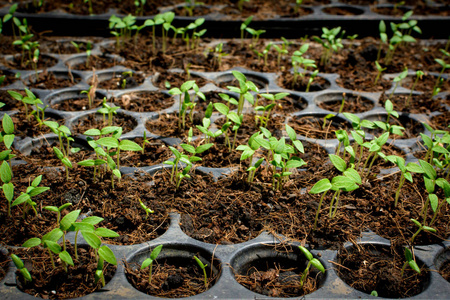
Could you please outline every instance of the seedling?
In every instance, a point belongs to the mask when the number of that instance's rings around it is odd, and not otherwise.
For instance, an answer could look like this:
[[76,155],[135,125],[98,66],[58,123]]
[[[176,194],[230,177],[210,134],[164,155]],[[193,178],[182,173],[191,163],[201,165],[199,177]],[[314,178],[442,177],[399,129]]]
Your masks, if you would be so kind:
[[230,54],[228,53],[224,53],[223,50],[223,43],[220,43],[213,48],[215,49],[210,49],[210,52],[214,52],[214,57],[216,58],[217,64],[218,69],[220,69],[222,64],[222,58]]
[[204,4],[203,2],[197,2],[194,0],[185,0],[185,3],[184,8],[188,13],[189,16],[193,16],[193,10],[194,10],[196,6]]
[[241,115],[244,105],[245,99],[251,103],[252,105],[254,101],[254,98],[250,91],[257,92],[259,92],[259,90],[253,82],[247,79],[245,75],[239,71],[233,70],[232,73],[239,83],[239,87],[230,86],[226,86],[230,91],[238,93],[240,95],[239,97],[238,104],[237,115]]
[[[303,56],[307,51],[309,47],[309,43],[302,45],[299,50],[296,50],[293,54],[291,58],[293,69],[294,74],[293,79],[293,85],[297,84],[298,77],[299,75],[302,79],[305,78],[307,69],[311,67],[311,68],[315,69],[317,67],[314,60],[303,57]],[[300,67],[304,71],[300,72]]]
[[142,263],[141,266],[141,270],[145,269],[145,268],[149,267],[149,284],[151,284],[152,276],[152,269],[153,263],[157,258],[162,249],[163,245],[162,244],[157,246],[152,250],[152,251],[149,258],[145,259]]
[[11,258],[13,262],[16,267],[20,272],[26,281],[27,281],[31,282],[32,280],[31,274],[25,266],[22,260],[16,255],[15,254],[11,254]]
[[421,273],[420,269],[415,261],[412,253],[410,249],[409,251],[409,248],[405,248],[405,257],[406,261],[403,266],[401,271],[401,275],[399,276],[403,277],[404,272],[408,266],[417,273],[419,274]]
[[187,111],[190,110],[190,117],[192,122],[194,110],[196,103],[193,101],[191,101],[191,97],[189,93],[190,91],[194,91],[196,95],[200,97],[201,99],[205,100],[205,97],[203,93],[199,91],[199,88],[195,80],[190,80],[183,83],[180,88],[173,88],[169,90],[169,94],[174,95],[174,96],[179,95],[179,106],[178,123],[178,127],[183,130],[186,126],[185,120]]
[[152,28],[152,49],[155,54],[156,50],[156,34],[155,30],[157,25],[160,25],[164,23],[164,20],[161,15],[156,15],[154,19],[146,19],[146,22],[145,20],[144,24],[146,27],[151,26]]
[[439,91],[439,87],[441,80],[442,74],[443,74],[445,70],[450,68],[450,63],[446,63],[444,59],[447,57],[448,58],[450,57],[450,53],[443,49],[440,49],[440,50],[444,55],[443,59],[440,59],[436,58],[435,60],[438,64],[442,66],[442,68],[439,74],[435,84],[433,88],[433,92],[432,94],[433,96],[437,94]]
[[142,199],[138,199],[140,204],[140,207],[145,211],[146,215],[145,219],[147,219],[149,215],[149,214],[153,214],[154,212],[154,211],[148,208],[141,200]]
[[436,229],[429,226],[424,225],[422,224],[418,221],[414,219],[411,219],[411,220],[418,228],[419,229],[415,232],[411,238],[411,243],[412,245],[415,239],[422,230],[423,230],[434,233],[437,231]]
[[133,75],[133,71],[124,71],[126,72],[122,72],[122,80],[120,85],[121,89],[125,89],[127,85],[127,78],[131,78]]
[[249,16],[241,25],[240,27],[241,35],[241,44],[243,44],[244,34],[244,33],[246,30],[248,26],[251,22],[253,18],[253,16]]
[[265,148],[270,148],[268,141],[264,139],[263,134],[256,132],[249,139],[246,145],[240,145],[235,149],[242,152],[240,159],[241,161],[248,159],[250,163],[250,166],[246,171],[249,172],[247,182],[252,184],[257,169],[262,163],[264,160],[264,158],[260,158],[253,166],[252,163],[253,157],[256,151],[260,148],[262,144],[265,144]]
[[24,204],[23,215],[24,219],[30,206],[32,208],[36,216],[37,216],[37,212],[35,208],[37,204],[32,199],[32,197],[34,197],[50,189],[48,188],[50,187],[40,187],[38,186],[40,183],[42,179],[42,175],[38,175],[32,182],[31,185],[27,188],[25,193],[23,192],[17,197],[11,205],[11,207],[13,207],[17,205]]
[[305,269],[300,280],[300,284],[299,288],[301,289],[302,288],[307,277],[309,273],[309,271],[311,267],[312,266],[319,270],[320,272],[325,273],[325,269],[321,262],[317,259],[313,257],[309,250],[302,246],[298,246],[301,251],[305,256],[308,261],[307,267]]
[[87,94],[88,100],[89,109],[91,109],[94,101],[95,100],[95,96],[96,84],[92,85],[91,85],[88,90],[84,90],[79,93],[83,94]]
[[3,183],[2,188],[1,186],[4,195],[8,203],[7,204],[8,208],[7,209],[7,213],[8,217],[11,217],[11,203],[14,196],[14,186],[12,182],[11,183],[12,177],[12,173],[10,165],[5,161],[2,161],[1,165],[0,166],[0,178]]
[[408,70],[406,67],[403,72],[402,72],[397,76],[395,77],[393,81],[395,84],[395,85],[389,97],[390,98],[392,98],[393,95],[398,86],[403,79],[405,79],[408,74]]
[[59,226],[60,224],[61,215],[61,211],[62,211],[73,204],[70,203],[66,203],[58,207],[56,206],[45,206],[44,209],[47,210],[51,211],[56,212],[57,216],[57,220],[56,222]]
[[113,115],[117,114],[117,110],[121,108],[118,106],[110,106],[107,102],[107,100],[105,96],[102,103],[102,108],[98,109],[97,112],[97,113],[101,113],[103,116],[103,122],[106,123],[106,114],[108,117],[107,124],[108,126],[112,126],[113,120]]
[[263,127],[267,127],[267,125],[270,119],[270,116],[272,112],[277,105],[279,105],[277,102],[290,95],[288,94],[290,93],[278,93],[276,94],[267,93],[263,94],[258,95],[272,102],[265,106],[257,106],[255,107],[255,111],[261,111],[262,113],[261,115],[257,117],[257,121],[256,123],[258,126],[258,120],[260,120],[262,128]]
[[11,117],[7,114],[4,114],[2,120],[2,125],[3,131],[0,132],[0,143],[3,143],[7,150],[1,152],[0,155],[1,160],[8,160],[11,171],[12,173],[12,163],[11,159],[16,155],[9,154],[11,153],[11,148],[15,138],[14,131],[15,130],[13,121]]
[[323,51],[320,62],[321,66],[328,66],[331,56],[332,52],[339,52],[339,49],[343,48],[342,38],[345,34],[345,30],[341,31],[341,27],[338,27],[330,29],[323,27],[322,32],[321,38],[317,37],[318,36],[314,37],[314,40],[319,43],[323,46]]
[[246,31],[250,33],[252,37],[252,41],[251,42],[250,47],[255,48],[259,40],[260,35],[266,32],[266,30],[259,29],[261,30],[256,30],[247,26],[245,29]]
[[384,72],[387,68],[386,66],[385,68],[381,67],[381,66],[378,61],[375,61],[375,65],[377,70],[377,75],[374,82],[374,86],[379,82],[377,81],[381,78],[382,72]]
[[197,263],[202,270],[203,272],[204,278],[204,282],[205,288],[208,288],[208,279],[206,271],[207,264],[205,264],[196,256],[194,256],[194,258]]
[[374,124],[385,132],[396,135],[403,136],[403,130],[405,130],[405,128],[401,126],[395,125],[391,125],[389,122],[391,116],[398,118],[399,116],[398,112],[393,109],[393,104],[388,98],[385,103],[385,109],[387,113],[387,117],[385,122],[381,121],[373,121]]
[[307,86],[305,90],[305,92],[309,92],[310,87],[313,82],[319,71],[319,70],[316,69],[313,73],[310,74],[310,78],[308,80]]
[[28,113],[28,105],[35,105],[35,104],[37,100],[36,96],[29,90],[26,87],[25,89],[26,95],[24,96],[18,92],[10,90],[7,91],[12,98],[16,100],[21,101],[24,105],[26,118],[27,118],[28,121],[31,115],[31,114]]
[[406,107],[409,107],[412,96],[412,94],[417,84],[419,79],[422,79],[422,77],[424,74],[424,72],[420,70],[416,71],[416,78],[411,88],[410,94],[409,95],[405,103]]

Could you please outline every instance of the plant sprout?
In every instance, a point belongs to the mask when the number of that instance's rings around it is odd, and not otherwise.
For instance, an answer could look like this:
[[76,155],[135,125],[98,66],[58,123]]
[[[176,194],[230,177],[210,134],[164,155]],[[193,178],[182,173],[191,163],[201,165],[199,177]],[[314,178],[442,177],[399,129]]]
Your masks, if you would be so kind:
[[257,124],[259,119],[262,127],[267,127],[267,125],[270,119],[270,116],[272,112],[277,105],[277,102],[290,95],[289,93],[278,93],[276,94],[266,93],[264,94],[260,94],[258,95],[272,102],[265,106],[257,106],[255,107],[255,111],[261,111],[262,115],[258,116],[257,119]]
[[12,182],[11,183],[12,177],[12,173],[10,165],[5,161],[2,161],[2,162],[0,166],[0,178],[3,183],[1,187],[4,195],[8,203],[7,204],[7,213],[8,217],[11,217],[11,203],[13,199],[14,195],[14,186]]
[[412,245],[415,239],[422,230],[435,233],[437,230],[429,226],[424,225],[422,224],[418,221],[414,219],[411,219],[411,220],[418,228],[418,229],[413,235],[410,241]]
[[241,44],[243,44],[244,34],[244,33],[246,30],[246,29],[251,22],[253,18],[253,16],[249,16],[241,25],[240,27],[241,35]]
[[145,268],[149,267],[149,284],[151,284],[152,276],[152,269],[153,263],[157,258],[162,249],[163,245],[162,244],[157,246],[152,250],[152,251],[149,258],[145,259],[142,263],[141,266],[141,270],[145,269]]
[[402,72],[397,76],[393,79],[393,81],[395,84],[395,85],[389,97],[389,98],[393,98],[392,97],[394,93],[401,81],[407,77],[408,73],[408,69],[406,67],[403,72]]
[[206,289],[208,286],[208,280],[206,270],[207,264],[205,264],[196,256],[194,256],[194,258],[197,263],[202,270],[203,271],[204,279],[204,283]]
[[11,258],[14,264],[19,271],[21,273],[25,280],[31,282],[32,280],[31,274],[25,266],[23,262],[17,255],[13,254],[11,254]]
[[[433,88],[433,92],[432,94],[433,96],[437,94],[439,91],[439,85],[441,81],[442,74],[443,74],[445,70],[450,68],[450,63],[446,63],[444,59],[443,59],[436,58],[435,60],[438,64],[442,66],[442,68],[439,74],[435,84]],[[450,57],[450,53],[443,49],[440,49],[440,51],[444,54],[444,58],[446,57],[448,58]]]
[[345,33],[345,29],[341,31],[341,27],[338,27],[330,29],[323,27],[322,32],[321,38],[317,37],[318,36],[314,37],[314,40],[319,43],[323,46],[323,51],[320,62],[321,66],[327,66],[330,60],[332,52],[337,52],[343,47],[342,42],[342,37]]
[[412,96],[412,94],[417,84],[419,79],[422,79],[422,77],[424,74],[424,72],[420,70],[417,70],[416,73],[416,78],[411,88],[410,94],[409,95],[405,103],[406,107],[409,107]]
[[421,273],[420,269],[417,264],[410,249],[409,248],[405,248],[405,258],[406,260],[402,268],[400,277],[401,276],[402,278],[405,270],[406,270],[407,265],[408,266],[417,273],[419,274]]
[[384,72],[387,68],[388,67],[384,67],[384,68],[380,65],[378,61],[375,61],[375,65],[377,70],[377,75],[374,82],[374,86],[379,82],[377,81],[381,78],[382,72]]
[[145,219],[147,219],[149,215],[149,214],[153,214],[154,212],[154,211],[147,207],[141,200],[142,199],[138,199],[140,204],[140,207],[145,211],[146,215]]
[[31,185],[27,188],[25,193],[23,192],[17,197],[11,205],[11,207],[13,207],[17,205],[24,204],[23,215],[24,219],[28,211],[28,209],[30,206],[33,210],[36,216],[37,216],[37,212],[35,208],[37,204],[32,199],[32,197],[34,197],[50,189],[49,187],[40,187],[38,186],[40,183],[42,179],[42,175],[38,175],[32,182]]
[[313,257],[309,250],[302,246],[298,246],[301,251],[305,256],[308,261],[307,267],[304,270],[300,280],[300,287],[298,288],[302,288],[307,277],[309,273],[311,266],[313,266],[320,271],[320,272],[325,273],[325,269],[321,262],[317,259]]

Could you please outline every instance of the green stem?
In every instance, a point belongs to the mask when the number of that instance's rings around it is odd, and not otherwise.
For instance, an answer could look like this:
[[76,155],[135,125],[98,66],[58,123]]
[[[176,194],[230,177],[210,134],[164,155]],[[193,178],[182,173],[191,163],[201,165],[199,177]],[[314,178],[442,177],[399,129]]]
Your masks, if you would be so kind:
[[333,209],[333,205],[337,194],[338,192],[339,191],[335,191],[335,193],[334,193],[331,201],[330,204],[329,214],[330,218],[333,218],[333,214],[332,213]]
[[394,207],[397,207],[399,195],[400,193],[400,191],[405,181],[405,177],[402,171],[401,177],[399,183],[399,185],[396,192],[395,197]]
[[323,202],[325,195],[329,192],[327,191],[329,190],[325,191],[322,195],[321,199],[320,199],[318,207],[316,212],[314,224],[313,230],[316,230],[317,226],[317,223],[320,211],[321,206]]

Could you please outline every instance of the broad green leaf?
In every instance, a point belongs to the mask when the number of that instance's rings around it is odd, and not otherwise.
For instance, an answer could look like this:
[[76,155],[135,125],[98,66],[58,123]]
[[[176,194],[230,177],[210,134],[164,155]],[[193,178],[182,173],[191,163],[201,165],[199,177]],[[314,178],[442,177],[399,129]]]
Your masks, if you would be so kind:
[[133,141],[127,140],[121,140],[119,144],[119,148],[120,150],[129,151],[142,151],[142,147]]
[[12,173],[9,165],[8,162],[4,161],[3,161],[0,166],[0,178],[3,183],[8,183],[11,181],[12,177]]
[[345,161],[340,157],[336,155],[332,154],[329,154],[329,157],[331,161],[336,168],[337,169],[342,172],[343,172],[347,169],[347,165]]
[[309,193],[312,194],[316,194],[324,192],[330,190],[332,186],[328,178],[324,178],[317,182],[311,189]]
[[83,237],[88,244],[93,248],[95,249],[99,249],[101,245],[101,241],[99,237],[93,233],[89,232],[81,232]]
[[309,250],[308,251],[305,247],[301,246],[298,246],[302,253],[304,254],[308,261],[311,261],[313,259],[313,255],[311,254]]
[[77,230],[86,232],[90,232],[94,233],[95,229],[93,225],[88,223],[82,222],[74,222],[73,225],[76,231]]
[[20,269],[24,268],[24,264],[22,260],[16,255],[15,254],[11,254],[11,257],[14,264],[18,269]]
[[416,272],[419,273],[421,272],[420,269],[417,264],[414,260],[410,260],[409,262],[408,260],[408,263],[411,268],[412,269]]
[[429,194],[428,196],[430,203],[431,209],[432,207],[433,212],[436,212],[437,208],[439,203],[438,198],[436,195],[437,194]]
[[359,174],[355,169],[351,168],[350,168],[345,171],[344,170],[344,175],[349,178],[353,180],[354,182],[358,184],[362,184],[362,182],[361,178]]
[[29,248],[37,246],[41,244],[41,239],[34,237],[36,238],[31,238],[26,241],[22,244],[22,247],[26,247]]
[[58,254],[61,252],[61,246],[56,242],[49,240],[44,241],[43,239],[43,244],[45,249],[46,248],[50,249],[53,253]]
[[101,138],[96,141],[98,145],[108,148],[117,148],[119,145],[119,143],[117,139],[112,137],[105,137]]
[[312,265],[321,272],[324,273],[325,273],[325,269],[324,267],[318,259],[314,258],[310,260],[311,264]]
[[81,211],[82,210],[76,210],[69,213],[62,218],[60,222],[60,229],[64,231],[67,231],[77,219]]
[[62,251],[59,255],[60,259],[69,265],[74,266],[73,260],[72,259],[70,255],[67,251]]
[[19,205],[29,200],[30,198],[30,197],[27,193],[23,193],[17,197],[11,205],[13,207],[17,205]]
[[199,146],[195,149],[195,153],[197,154],[202,153],[207,150],[211,148],[214,144],[213,143],[209,143],[207,144],[203,144]]
[[113,265],[117,265],[117,261],[115,256],[111,249],[105,245],[103,246],[102,246],[98,249],[98,253],[100,257],[109,263]]
[[32,197],[36,196],[50,189],[49,187],[37,187],[33,188],[28,194],[31,198]]
[[100,217],[95,216],[92,216],[84,218],[81,222],[91,224],[91,225],[95,225],[103,221],[104,219]]
[[55,228],[50,232],[46,234],[42,237],[42,241],[50,241],[57,242],[63,235],[63,233],[59,228]]
[[429,179],[435,179],[437,176],[436,172],[432,165],[427,162],[423,160],[419,160],[419,162],[424,172]]
[[148,258],[144,260],[141,265],[141,270],[145,269],[146,268],[152,264],[153,262],[154,261],[150,258]]
[[155,260],[158,256],[162,249],[163,245],[161,245],[163,244],[159,245],[153,249],[150,255],[150,259]]
[[106,237],[110,238],[119,237],[120,235],[116,232],[107,228],[100,227],[95,230],[95,234],[100,237]]
[[3,184],[2,189],[6,199],[7,199],[8,202],[11,202],[14,196],[14,186],[10,181],[9,183]]
[[11,117],[7,114],[4,114],[3,116],[2,123],[3,129],[5,133],[9,135],[14,133],[14,124]]

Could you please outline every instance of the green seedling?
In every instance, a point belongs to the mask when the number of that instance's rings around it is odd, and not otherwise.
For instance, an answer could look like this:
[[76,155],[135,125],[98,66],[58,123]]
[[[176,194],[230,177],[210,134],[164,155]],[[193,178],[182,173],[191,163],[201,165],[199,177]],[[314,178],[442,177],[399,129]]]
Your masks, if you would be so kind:
[[418,228],[418,229],[413,235],[410,241],[412,245],[415,239],[422,230],[429,232],[435,233],[437,231],[436,229],[429,226],[427,226],[422,224],[418,221],[414,219],[411,219],[411,220]]
[[11,258],[14,264],[19,271],[21,273],[25,280],[31,282],[32,280],[31,274],[25,266],[23,262],[17,255],[13,254],[11,254]]
[[205,97],[203,93],[199,91],[199,88],[195,80],[190,80],[185,82],[178,88],[173,88],[169,90],[169,94],[174,96],[179,95],[179,106],[178,123],[178,127],[183,130],[186,126],[186,114],[189,109],[190,111],[190,118],[192,122],[194,110],[196,103],[191,100],[190,92],[193,91],[199,97],[205,101]]
[[141,266],[141,270],[145,269],[145,268],[149,267],[149,284],[151,284],[152,276],[152,269],[153,263],[157,258],[162,249],[163,245],[162,244],[157,246],[152,250],[152,251],[149,258],[145,259],[142,263]]
[[154,212],[154,211],[148,208],[141,200],[142,199],[138,199],[140,204],[140,207],[145,211],[146,215],[145,219],[147,219],[149,215],[149,214],[153,214]]
[[146,3],[146,0],[134,0],[134,4],[136,8],[135,11],[135,15],[142,16],[143,16],[144,12],[144,8]]
[[310,76],[308,80],[307,87],[306,86],[305,92],[309,92],[311,84],[312,84],[315,78],[318,74],[319,70],[315,70],[314,72],[310,74]]
[[400,277],[403,277],[404,272],[408,266],[417,273],[419,274],[421,273],[420,269],[417,264],[410,249],[409,248],[405,248],[405,258],[406,260],[402,268]]
[[94,226],[96,225],[105,219],[95,216],[91,216],[83,219],[79,222],[74,222],[73,225],[73,229],[71,226],[70,231],[75,231],[74,248],[74,253],[75,259],[79,260],[78,259],[78,255],[77,246],[78,235],[80,231],[90,231],[90,232],[94,231],[93,225]]
[[[322,131],[323,129],[324,131],[327,124],[327,120],[329,119],[331,119],[336,116],[333,114],[328,114],[324,116],[323,120]],[[331,126],[331,121],[330,124]]]
[[83,0],[84,3],[88,3],[88,11],[90,15],[91,15],[95,14],[93,12],[92,0]]
[[246,145],[240,145],[235,149],[242,152],[240,159],[241,161],[248,159],[251,166],[245,171],[249,172],[247,180],[248,183],[252,183],[257,170],[264,160],[264,158],[260,158],[257,162],[252,165],[253,157],[256,151],[260,148],[262,144],[265,144],[266,149],[267,148],[271,147],[260,132],[255,132],[249,139]]
[[375,65],[377,70],[377,75],[374,82],[374,86],[377,85],[378,82],[381,77],[383,71],[384,72],[387,68],[388,67],[383,68],[379,63],[378,61],[375,61]]
[[[380,137],[375,138],[369,142],[365,142],[361,145],[368,149],[369,153],[363,166],[363,168],[362,172],[366,171],[366,166],[367,170],[364,176],[364,179],[368,177],[369,175],[374,162],[379,156],[383,158],[385,157],[385,156],[382,151],[383,146],[387,141],[389,137],[389,132],[386,132],[379,136]],[[368,166],[367,165],[370,160],[370,164]]]
[[374,297],[378,297],[378,292],[375,290],[374,290],[369,294]]
[[435,60],[442,68],[439,74],[435,84],[433,88],[433,92],[432,94],[433,96],[437,94],[439,92],[439,88],[442,77],[442,73],[443,74],[445,70],[450,68],[450,63],[446,63],[444,59],[446,58],[450,58],[450,53],[443,49],[440,49],[440,50],[444,55],[445,56],[441,59],[437,58]]
[[131,71],[128,71],[122,72],[122,76],[121,74],[122,80],[120,85],[121,87],[121,89],[125,89],[127,85],[127,78],[131,78],[133,75],[133,71],[129,70]]
[[320,65],[325,66],[329,64],[330,59],[333,52],[338,52],[342,47],[343,49],[342,38],[345,34],[345,30],[341,31],[341,27],[338,27],[330,29],[323,27],[322,32],[321,38],[317,37],[317,36],[313,38],[316,42],[320,43],[323,47],[323,52],[321,56]]
[[239,71],[233,70],[232,73],[233,75],[239,83],[239,87],[229,86],[226,87],[231,91],[239,94],[238,107],[237,111],[237,115],[241,115],[244,105],[245,100],[249,101],[252,105],[254,102],[254,96],[249,92],[251,91],[255,92],[259,92],[259,90],[253,82],[247,79],[245,75]]
[[[205,22],[205,18],[199,18],[194,21],[194,22],[189,24],[186,28],[184,32],[185,36],[183,38],[186,42],[188,50],[193,49],[198,49],[199,42],[201,37],[206,33],[207,29],[203,29],[197,32],[196,29],[200,27]],[[190,38],[187,33],[188,29],[193,31]],[[191,45],[189,48],[189,44],[190,40],[192,40]]]
[[[293,77],[293,85],[296,85],[298,80],[298,75],[302,80],[305,78],[307,69],[310,68],[316,69],[317,67],[314,60],[312,59],[305,58],[303,55],[306,53],[309,48],[309,44],[308,43],[302,45],[299,50],[296,50],[293,54],[291,58],[291,64],[292,62],[294,76]],[[302,72],[299,72],[301,68]]]
[[405,106],[408,107],[409,107],[413,92],[420,78],[421,79],[422,79],[424,72],[420,70],[417,71],[416,72],[416,77],[414,82],[411,88],[410,94],[409,95],[405,103]]
[[344,111],[343,116],[350,121],[351,121],[353,130],[350,133],[353,138],[355,142],[353,147],[353,151],[355,154],[358,153],[358,147],[359,149],[359,155],[358,162],[356,168],[357,169],[359,168],[359,164],[361,160],[363,153],[364,146],[363,146],[365,138],[365,132],[362,128],[369,128],[373,129],[376,128],[374,122],[367,120],[362,120],[354,114],[345,112]]
[[408,69],[406,67],[403,72],[402,72],[397,76],[393,79],[393,81],[395,84],[395,85],[389,97],[389,98],[393,98],[392,97],[394,93],[401,81],[407,77],[408,73]]
[[[89,109],[91,109],[94,101],[95,99],[96,88],[97,84],[93,84],[95,85],[91,85],[88,90],[84,90],[79,93],[84,94],[86,94],[88,98],[88,101]],[[94,81],[95,83],[95,80]]]
[[59,225],[60,225],[61,213],[62,211],[72,205],[71,203],[66,203],[58,207],[56,206],[45,206],[44,209],[47,210],[54,212],[57,214],[57,219],[56,223]]
[[[112,106],[107,103],[107,100],[105,96],[102,103],[102,108],[101,108],[97,110],[97,113],[101,113],[103,116],[103,122],[107,124],[107,126],[112,126],[113,122],[113,115],[115,115],[117,114],[117,110],[121,108],[118,106]],[[108,116],[107,121],[106,120],[106,115]]]
[[222,130],[221,129],[217,130],[214,132],[210,130],[212,111],[213,113],[213,104],[214,103],[210,102],[207,107],[207,108],[205,112],[205,116],[202,121],[202,125],[196,125],[196,127],[199,131],[205,135],[205,143],[209,143],[211,138],[215,138],[223,134]]
[[16,155],[11,154],[11,148],[15,138],[14,131],[15,131],[14,124],[12,119],[8,114],[4,114],[2,120],[2,127],[3,129],[0,133],[0,143],[3,143],[7,150],[1,152],[0,155],[1,160],[8,160],[11,171],[12,173],[12,158],[16,157],[14,156]]
[[222,62],[222,58],[230,54],[228,53],[224,53],[223,50],[223,43],[220,43],[217,45],[212,49],[209,51],[214,53],[214,57],[216,60],[218,70],[219,69],[221,69]]
[[396,117],[394,118],[399,118],[399,116],[398,112],[394,110],[393,105],[393,104],[388,98],[385,103],[385,109],[387,113],[386,121],[373,121],[374,125],[386,132],[396,135],[403,136],[403,132],[405,129],[404,127],[396,125],[390,125],[389,121],[391,116]]
[[321,206],[324,198],[327,192],[331,190],[335,191],[330,204],[330,208],[329,215],[331,219],[336,215],[339,202],[339,198],[342,191],[346,192],[356,190],[362,183],[361,177],[357,171],[353,167],[348,167],[346,162],[338,156],[333,154],[328,154],[331,161],[336,168],[344,174],[333,177],[331,181],[327,178],[322,179],[315,184],[311,189],[309,193],[312,194],[316,194],[323,193],[321,199],[320,199],[318,208],[316,212],[315,220],[313,229],[315,230],[317,226],[317,222]]
[[12,173],[10,165],[5,161],[2,161],[1,165],[0,166],[0,178],[3,183],[2,188],[1,186],[4,195],[8,203],[7,204],[7,213],[8,217],[11,217],[11,203],[14,197],[14,186],[12,182],[11,183],[12,177]]
[[304,271],[300,280],[300,284],[299,288],[301,289],[302,288],[307,277],[309,273],[309,271],[311,267],[312,266],[319,270],[320,272],[325,273],[325,269],[321,262],[317,259],[313,257],[309,250],[302,246],[298,246],[301,251],[305,256],[308,261],[308,263]]
[[196,6],[202,5],[205,3],[201,2],[197,2],[194,0],[185,0],[185,3],[184,8],[188,13],[189,16],[193,16],[193,10],[194,10]]
[[346,147],[350,145],[350,142],[348,134],[346,130],[336,130],[335,132],[337,140],[339,141],[338,145],[336,149],[336,155],[339,155],[341,147],[344,146],[343,157],[345,156],[346,152]]
[[67,265],[75,266],[74,265],[73,261],[70,255],[66,250],[62,250],[61,246],[58,244],[58,240],[63,236],[63,231],[59,228],[55,228],[50,232],[46,234],[41,238],[31,238],[24,242],[22,246],[29,248],[37,246],[42,245],[44,249],[47,249],[51,262],[53,268],[56,268],[53,253],[58,255],[64,266],[67,273]]
[[257,127],[258,125],[258,121],[260,121],[260,126],[265,127],[267,127],[272,112],[277,106],[281,104],[277,103],[282,100],[284,98],[290,95],[289,93],[278,93],[276,94],[267,93],[263,94],[258,95],[272,102],[265,106],[255,106],[255,111],[263,113],[259,116],[257,116],[256,123]]
[[252,37],[251,40],[252,40],[250,46],[252,48],[256,47],[257,44],[259,40],[261,34],[265,33],[267,31],[262,29],[258,30],[251,28],[247,26],[245,29]]
[[42,175],[38,175],[32,182],[31,185],[27,188],[25,193],[23,192],[17,197],[11,205],[11,207],[13,207],[17,205],[24,204],[23,215],[24,219],[30,206],[32,208],[36,216],[37,216],[36,206],[37,204],[32,199],[32,197],[34,197],[50,189],[48,188],[50,187],[40,187],[38,186],[40,183],[42,179]]
[[253,16],[249,16],[241,25],[240,27],[241,35],[241,44],[243,44],[244,37],[244,33],[248,27],[248,26],[251,22],[253,18]]
[[156,15],[154,19],[146,19],[145,23],[143,24],[147,27],[152,27],[152,48],[154,54],[156,51],[156,26],[160,25],[164,23],[164,20],[161,15]]
[[245,2],[250,2],[250,0],[238,0],[237,5],[238,8],[241,13],[243,11],[243,7]]
[[397,207],[397,205],[401,189],[406,180],[407,180],[412,183],[413,181],[412,173],[423,173],[423,169],[417,164],[411,162],[405,165],[405,161],[402,157],[394,155],[391,155],[386,157],[387,160],[390,161],[395,164],[399,168],[401,172],[401,176],[399,181],[399,185],[395,193],[395,198],[394,207]]
[[206,271],[207,264],[205,264],[196,256],[193,257],[201,269],[202,269],[204,277],[204,282],[205,288],[208,288],[208,279]]
[[24,104],[25,114],[28,121],[32,115],[28,113],[28,105],[35,105],[36,97],[31,91],[26,88],[25,89],[26,95],[24,96],[18,92],[10,90],[7,91],[12,98],[16,100],[20,101]]

